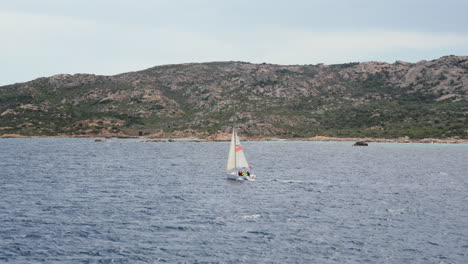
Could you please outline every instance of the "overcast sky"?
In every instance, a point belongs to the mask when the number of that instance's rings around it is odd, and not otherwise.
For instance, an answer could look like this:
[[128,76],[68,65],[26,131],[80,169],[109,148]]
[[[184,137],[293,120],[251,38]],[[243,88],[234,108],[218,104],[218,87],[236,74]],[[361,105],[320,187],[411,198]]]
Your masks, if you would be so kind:
[[0,85],[27,81],[40,77],[63,73],[90,73],[107,75],[140,70],[158,65],[192,62],[225,61],[244,61],[256,63],[295,64],[328,64],[369,61],[383,61],[392,63],[396,60],[413,62],[435,59],[445,55],[468,55],[468,1],[464,0],[253,0],[0,0]]

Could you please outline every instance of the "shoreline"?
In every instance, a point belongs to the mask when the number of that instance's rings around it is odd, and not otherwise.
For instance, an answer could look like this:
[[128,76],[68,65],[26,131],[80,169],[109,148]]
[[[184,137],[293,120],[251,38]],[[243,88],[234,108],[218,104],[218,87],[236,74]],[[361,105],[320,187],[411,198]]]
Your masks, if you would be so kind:
[[[242,137],[243,141],[309,141],[325,142],[327,141],[338,142],[356,142],[361,141],[371,143],[420,143],[429,144],[433,143],[446,144],[468,144],[468,139],[447,138],[443,139],[435,138],[411,139],[407,137],[393,138],[372,138],[366,137],[362,138],[348,137],[338,137],[316,136],[315,137],[305,138],[290,138],[268,137]],[[0,139],[9,138],[79,138],[102,139],[141,139],[146,141],[144,142],[217,142],[230,141],[230,134],[214,135],[203,138],[188,136],[190,137],[171,137],[170,135],[167,137],[137,136],[107,135],[68,135],[46,136],[27,136],[15,134],[6,134],[0,135]]]

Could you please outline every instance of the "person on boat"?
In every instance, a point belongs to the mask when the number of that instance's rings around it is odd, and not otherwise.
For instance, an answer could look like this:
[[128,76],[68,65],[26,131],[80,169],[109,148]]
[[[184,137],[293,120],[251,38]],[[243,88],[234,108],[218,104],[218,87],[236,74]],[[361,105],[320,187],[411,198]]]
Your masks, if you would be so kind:
[[242,176],[246,177],[248,175],[246,174],[248,173],[244,172],[243,171]]
[[242,176],[242,171],[238,171],[238,175],[241,176]]
[[250,176],[250,172],[248,171],[246,172],[247,176]]

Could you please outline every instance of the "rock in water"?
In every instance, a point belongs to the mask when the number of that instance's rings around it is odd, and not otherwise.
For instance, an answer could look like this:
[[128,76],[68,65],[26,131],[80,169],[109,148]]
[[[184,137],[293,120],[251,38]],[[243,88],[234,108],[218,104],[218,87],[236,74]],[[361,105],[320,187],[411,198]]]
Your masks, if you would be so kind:
[[368,146],[368,143],[367,143],[363,141],[358,141],[356,142],[355,142],[353,146]]

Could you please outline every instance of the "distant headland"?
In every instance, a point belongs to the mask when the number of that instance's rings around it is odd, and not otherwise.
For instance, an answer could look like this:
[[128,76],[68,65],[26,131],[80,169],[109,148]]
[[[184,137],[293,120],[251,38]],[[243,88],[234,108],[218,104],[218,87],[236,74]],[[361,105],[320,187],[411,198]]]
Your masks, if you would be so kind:
[[327,65],[291,65],[257,64],[242,62],[221,62],[195,63],[159,66],[140,71],[108,76],[101,76],[90,74],[63,74],[0,87],[0,137],[41,136],[82,137],[158,137],[165,136],[177,138],[194,137],[211,140],[218,135],[229,133],[234,123],[239,129],[239,134],[252,139],[322,140],[363,139],[381,142],[439,142],[465,142],[468,138],[468,56],[446,56],[435,60],[412,63],[397,61],[392,64],[381,62],[370,62]]
[[[245,141],[329,141],[342,142],[346,141],[353,142],[365,142],[388,143],[428,143],[451,144],[468,144],[468,139],[450,138],[441,139],[435,138],[412,139],[405,137],[391,139],[379,138],[364,138],[342,137],[337,137],[315,136],[316,137],[304,138],[289,138],[267,137],[246,137],[242,139]],[[6,134],[0,135],[0,139],[5,138],[95,138],[97,142],[107,142],[107,139],[140,139],[146,142],[207,142],[230,141],[230,134],[223,133],[209,136],[205,138],[189,137],[173,137],[169,134],[164,137],[144,136],[134,136],[112,135],[107,134],[105,135],[86,135],[72,136],[68,135],[48,136],[27,136],[16,134]]]

